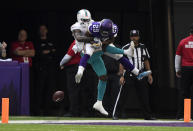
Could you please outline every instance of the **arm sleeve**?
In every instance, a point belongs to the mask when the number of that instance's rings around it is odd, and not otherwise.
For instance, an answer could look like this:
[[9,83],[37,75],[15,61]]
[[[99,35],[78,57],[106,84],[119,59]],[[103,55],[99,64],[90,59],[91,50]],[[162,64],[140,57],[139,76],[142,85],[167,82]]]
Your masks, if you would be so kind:
[[67,53],[60,62],[60,66],[61,66],[67,63],[68,61],[69,63],[69,61],[75,54],[74,50],[72,49],[75,44],[75,41],[73,41],[73,42],[70,46]]
[[61,66],[67,63],[72,57],[73,56],[71,56],[67,54],[66,54],[60,62],[60,66]]
[[180,55],[176,55],[175,58],[175,69],[177,73],[181,68],[181,56]]

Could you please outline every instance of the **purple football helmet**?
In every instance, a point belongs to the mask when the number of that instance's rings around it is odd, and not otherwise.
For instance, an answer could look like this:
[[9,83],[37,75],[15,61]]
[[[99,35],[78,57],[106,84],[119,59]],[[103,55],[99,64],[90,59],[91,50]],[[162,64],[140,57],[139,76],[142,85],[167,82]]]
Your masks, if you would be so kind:
[[106,37],[110,36],[112,34],[113,28],[113,22],[109,19],[104,19],[101,21],[100,32],[101,36]]

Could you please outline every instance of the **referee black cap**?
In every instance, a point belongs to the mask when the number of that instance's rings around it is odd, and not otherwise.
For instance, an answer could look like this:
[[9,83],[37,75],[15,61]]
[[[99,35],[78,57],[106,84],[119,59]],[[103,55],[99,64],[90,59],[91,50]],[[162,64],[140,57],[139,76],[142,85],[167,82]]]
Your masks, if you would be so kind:
[[131,30],[130,33],[130,37],[135,36],[140,36],[139,31],[140,30],[133,29],[135,30]]

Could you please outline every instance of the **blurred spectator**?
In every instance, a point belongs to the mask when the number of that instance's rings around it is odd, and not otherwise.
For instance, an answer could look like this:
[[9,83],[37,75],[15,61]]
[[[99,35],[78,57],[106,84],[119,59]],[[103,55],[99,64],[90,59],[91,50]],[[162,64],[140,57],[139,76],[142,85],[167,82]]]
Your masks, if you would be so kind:
[[34,115],[51,115],[52,113],[52,109],[54,105],[54,104],[52,101],[52,95],[55,89],[56,85],[56,78],[55,78],[57,70],[57,62],[56,47],[56,43],[49,39],[48,36],[48,29],[46,25],[40,25],[38,32],[38,37],[35,43],[36,56],[35,57],[35,62],[36,78],[35,95],[36,93],[36,114]]
[[[123,98],[127,98],[128,91],[127,90],[132,87],[134,87],[136,90],[137,95],[139,100],[140,106],[144,116],[145,121],[146,120],[155,120],[155,119],[152,115],[152,114],[149,103],[149,91],[146,78],[141,79],[143,80],[138,80],[136,77],[136,76],[129,72],[126,72],[125,75],[125,84],[122,93]],[[149,59],[150,57],[146,47],[145,46],[145,45],[139,42],[140,38],[139,31],[137,30],[131,30],[130,34],[130,38],[134,43],[135,44],[134,55],[133,57],[128,56],[128,58],[133,65],[137,68],[138,68],[140,72],[143,72],[145,70],[151,70],[150,68]],[[148,77],[148,83],[151,84],[153,83],[153,79],[151,73]],[[123,113],[125,109],[125,101],[123,100],[121,105],[122,107]],[[130,43],[129,43],[123,47],[123,49],[127,49],[130,47]],[[121,77],[121,79],[124,79],[124,77]]]
[[11,46],[11,56],[13,60],[18,60],[16,61],[22,62],[29,63],[30,67],[32,66],[32,58],[35,54],[35,52],[34,47],[32,42],[28,41],[26,41],[27,39],[27,31],[25,29],[21,29],[18,34],[18,39],[17,41],[12,43]]
[[1,59],[5,59],[7,55],[6,53],[6,49],[7,45],[3,40],[2,45],[0,42],[0,57]]
[[18,36],[18,40],[12,43],[11,45],[11,49],[10,54],[13,60],[18,60],[16,61],[22,62],[29,63],[30,69],[30,112],[32,116],[33,114],[33,113],[35,109],[35,104],[36,104],[34,100],[33,83],[33,77],[32,62],[32,58],[35,54],[35,52],[34,47],[32,42],[28,41],[27,40],[28,36],[27,35],[27,31],[25,29],[21,29],[20,31],[19,29]]
[[[193,84],[193,23],[190,27],[189,32],[191,34],[187,37],[181,40],[177,48],[176,52],[175,61],[175,65],[176,75],[179,79],[180,77],[181,87],[177,89],[179,94],[178,109],[176,119],[180,120],[183,119],[184,114],[183,111],[184,103],[183,99],[190,99],[192,98]],[[193,115],[192,116],[193,118]]]

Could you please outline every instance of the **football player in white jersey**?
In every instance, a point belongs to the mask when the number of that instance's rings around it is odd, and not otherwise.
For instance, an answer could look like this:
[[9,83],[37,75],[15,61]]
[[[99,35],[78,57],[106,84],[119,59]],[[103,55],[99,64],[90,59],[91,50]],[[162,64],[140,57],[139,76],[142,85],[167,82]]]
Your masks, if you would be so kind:
[[84,46],[84,44],[89,42],[92,41],[93,41],[93,37],[84,37],[87,36],[88,30],[88,25],[93,22],[92,17],[91,19],[91,15],[89,11],[85,9],[81,9],[83,10],[78,11],[77,16],[77,22],[71,26],[71,28],[72,34],[75,40],[75,46],[73,48],[74,51],[77,52],[81,52],[83,50]]

